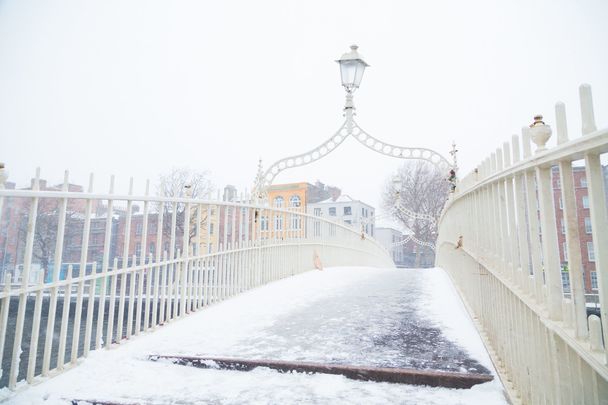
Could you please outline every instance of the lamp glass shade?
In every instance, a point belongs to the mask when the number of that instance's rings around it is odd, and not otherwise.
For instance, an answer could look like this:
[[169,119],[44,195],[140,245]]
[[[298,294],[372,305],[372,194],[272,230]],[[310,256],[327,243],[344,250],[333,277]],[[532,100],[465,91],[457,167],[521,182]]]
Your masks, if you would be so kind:
[[401,178],[397,176],[395,176],[392,181],[394,187],[397,192],[398,192],[401,190],[402,184]]
[[356,59],[349,60],[339,60],[341,75],[342,85],[348,89],[353,89],[359,87],[361,82],[366,65],[362,60]]

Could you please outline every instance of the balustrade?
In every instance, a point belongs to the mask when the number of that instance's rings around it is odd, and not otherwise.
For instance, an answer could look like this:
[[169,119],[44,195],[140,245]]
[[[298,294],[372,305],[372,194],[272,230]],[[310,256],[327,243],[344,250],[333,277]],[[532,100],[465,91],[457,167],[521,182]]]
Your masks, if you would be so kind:
[[[564,103],[556,104],[557,145],[548,149],[546,143],[552,133],[539,115],[532,126],[522,129],[522,137],[514,136],[461,181],[445,207],[439,223],[437,264],[448,271],[479,328],[514,402],[529,404],[599,404],[608,401],[607,343],[608,338],[608,224],[606,184],[608,165],[601,163],[608,152],[608,129],[596,130],[590,86],[580,86],[582,120],[582,137],[568,140]],[[595,271],[598,290],[600,317],[586,314],[584,271]],[[581,233],[582,215],[590,218],[592,242],[584,243]],[[562,277],[563,269],[567,270],[569,291],[564,291]],[[574,185],[575,173],[578,179],[586,178],[586,185]],[[456,243],[461,235],[464,243],[458,249]],[[531,153],[531,139],[536,145],[535,154]],[[583,253],[589,259],[583,267]]]

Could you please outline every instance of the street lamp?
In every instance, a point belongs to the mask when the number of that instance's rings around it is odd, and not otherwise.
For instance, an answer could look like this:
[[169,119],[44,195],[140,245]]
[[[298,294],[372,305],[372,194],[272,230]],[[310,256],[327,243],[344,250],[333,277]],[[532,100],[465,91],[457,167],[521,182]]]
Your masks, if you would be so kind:
[[396,196],[399,197],[402,186],[402,181],[399,175],[395,175],[393,178],[392,182],[395,190]]
[[365,69],[369,65],[363,60],[361,55],[357,52],[358,46],[352,44],[350,52],[344,53],[336,62],[340,65],[340,69],[342,84],[346,91],[345,115],[348,121],[347,125],[350,133],[352,130],[352,117],[354,108],[353,99],[353,93],[360,85]]
[[340,65],[340,69],[342,84],[348,93],[351,93],[358,88],[361,82],[365,68],[369,66],[363,59],[361,55],[357,52],[358,46],[356,45],[351,45],[350,52],[344,53],[336,62]]
[[426,161],[432,164],[442,172],[455,167],[455,154],[453,166],[444,156],[429,148],[392,145],[374,137],[362,129],[354,120],[355,110],[353,99],[353,94],[360,86],[365,69],[369,66],[358,52],[358,45],[352,45],[349,52],[344,53],[336,62],[339,64],[342,84],[346,92],[346,102],[343,110],[344,122],[337,132],[324,142],[313,149],[299,154],[285,157],[273,163],[268,169],[264,171],[260,162],[257,173],[254,188],[256,196],[260,201],[267,198],[266,190],[280,172],[285,170],[310,164],[326,156],[342,144],[350,136],[372,151],[395,158],[404,159],[417,159]]

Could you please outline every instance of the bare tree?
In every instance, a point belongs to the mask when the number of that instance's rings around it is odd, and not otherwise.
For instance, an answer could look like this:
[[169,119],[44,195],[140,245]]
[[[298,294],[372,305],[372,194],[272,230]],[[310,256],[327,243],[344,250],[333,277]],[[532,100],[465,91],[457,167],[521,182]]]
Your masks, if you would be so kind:
[[[415,238],[421,241],[435,243],[437,236],[437,227],[436,223],[449,193],[450,185],[447,179],[448,173],[442,173],[432,164],[420,160],[418,161],[408,161],[393,174],[385,186],[383,193],[383,207],[393,213],[394,218],[410,230]],[[414,217],[410,213],[422,214],[431,217],[436,221]],[[420,254],[422,249],[418,248],[416,252],[416,268],[420,265]],[[397,177],[400,181],[400,190],[396,190],[393,181]],[[403,207],[405,210],[395,209],[396,205]]]
[[[58,229],[60,213],[60,201],[55,199],[41,199],[39,203],[38,210],[36,216],[36,225],[34,231],[33,247],[32,254],[34,261],[39,263],[44,272],[44,277],[46,280],[50,269],[50,264],[54,260],[58,234]],[[65,215],[64,241],[71,240],[77,233],[77,227],[76,212],[71,209],[67,209]],[[20,222],[19,226],[20,244],[25,246],[25,239],[28,232],[28,224],[29,208],[23,208],[20,212]],[[53,271],[59,272],[60,268]],[[66,246],[64,243],[64,252]]]
[[[209,171],[196,172],[185,167],[179,168],[174,167],[171,171],[161,174],[158,179],[157,190],[159,195],[165,197],[184,198],[189,197],[197,199],[209,198],[214,189],[209,177]],[[163,237],[169,237],[171,233],[171,218],[173,210],[173,204],[164,204],[163,213],[164,217],[163,222]],[[185,204],[179,203],[176,206],[177,223],[176,228],[176,234],[183,235],[184,229]],[[189,241],[191,242],[196,234],[196,226],[190,226]],[[196,217],[193,211],[189,220],[191,225],[196,223]],[[206,214],[203,218],[203,227],[206,222]]]

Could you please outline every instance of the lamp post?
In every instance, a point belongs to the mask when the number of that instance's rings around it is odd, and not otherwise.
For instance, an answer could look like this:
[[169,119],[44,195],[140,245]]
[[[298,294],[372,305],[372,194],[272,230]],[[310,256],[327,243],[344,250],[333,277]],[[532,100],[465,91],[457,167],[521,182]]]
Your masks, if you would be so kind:
[[395,194],[398,201],[400,198],[400,193],[402,186],[402,181],[399,175],[395,175],[392,180],[393,186],[395,190]]
[[358,52],[358,45],[351,45],[349,52],[345,53],[336,61],[340,67],[342,85],[346,91],[345,113],[348,114],[349,110],[354,110],[353,99],[353,94],[355,90],[359,88],[365,69],[369,66]]
[[432,164],[442,172],[446,172],[455,166],[443,156],[430,148],[402,146],[390,144],[374,137],[359,126],[354,119],[354,111],[353,94],[360,86],[365,70],[369,66],[359,53],[357,45],[352,45],[349,52],[345,53],[336,61],[339,65],[342,85],[346,92],[346,99],[344,110],[345,121],[335,134],[323,143],[312,149],[300,154],[285,157],[273,163],[268,169],[264,171],[260,161],[254,187],[256,201],[264,201],[267,196],[267,189],[278,174],[285,170],[310,164],[326,156],[338,147],[349,137],[353,138],[367,148],[375,152],[392,158],[424,160]]

